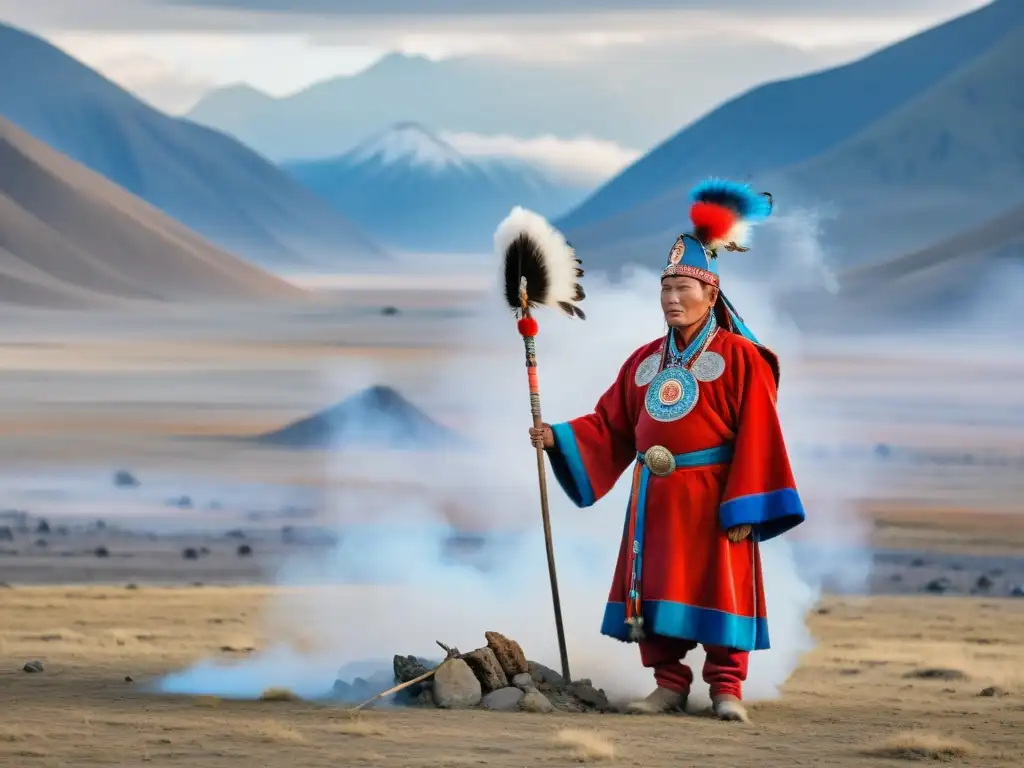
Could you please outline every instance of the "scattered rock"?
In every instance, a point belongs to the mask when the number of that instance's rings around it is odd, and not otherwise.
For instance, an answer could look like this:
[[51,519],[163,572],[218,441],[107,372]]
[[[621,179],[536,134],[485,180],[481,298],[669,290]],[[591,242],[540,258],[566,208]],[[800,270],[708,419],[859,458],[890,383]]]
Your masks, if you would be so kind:
[[583,679],[570,683],[565,689],[578,700],[587,707],[593,708],[602,711],[610,710],[610,705],[606,696],[603,690],[594,688],[589,679]]
[[199,559],[199,553],[197,549],[191,547],[187,547],[182,551],[182,555],[183,559],[190,560],[195,560]]
[[480,682],[482,692],[486,694],[508,687],[509,683],[508,679],[491,648],[483,647],[463,655],[462,659],[469,665]]
[[930,581],[923,587],[924,591],[940,594],[949,590],[952,586],[950,580],[944,577],[940,577]]
[[125,681],[129,683],[134,682],[133,678],[131,676],[127,675],[126,675],[124,679]]
[[106,558],[110,556],[110,553],[107,547],[103,546],[97,546],[94,551],[94,556],[98,558]]
[[975,587],[980,590],[987,590],[991,588],[994,584],[994,580],[987,575],[983,574],[976,579]]
[[232,529],[225,534],[227,538],[240,539],[246,539],[247,537],[244,531],[240,529]]
[[130,487],[139,487],[139,482],[132,473],[126,470],[120,470],[114,473],[113,484],[117,487],[125,488]]
[[454,658],[446,661],[440,666],[433,678],[432,694],[435,705],[441,708],[451,709],[475,707],[481,702],[482,694],[480,683],[470,666],[463,659]]
[[381,314],[385,316],[394,316],[399,314],[398,308],[391,306],[386,306],[381,309]]
[[529,673],[531,677],[538,686],[560,686],[565,682],[559,673],[548,667],[537,662],[529,661],[528,666]]
[[247,557],[252,555],[253,551],[251,546],[247,544],[243,544],[238,546],[236,552],[238,557]]
[[522,673],[513,677],[511,684],[525,691],[536,688],[536,685],[532,676],[530,673]]
[[44,668],[42,662],[38,660],[33,660],[24,664],[23,671],[27,673],[40,673],[44,671]]
[[488,646],[494,654],[507,678],[514,678],[517,674],[529,672],[529,666],[522,649],[518,643],[497,632],[485,632],[485,638]]
[[427,666],[419,659],[414,656],[405,656],[395,655],[393,659],[393,664],[394,680],[396,684],[410,681],[426,673],[428,670]]
[[520,702],[524,697],[524,692],[516,687],[505,687],[492,691],[482,698],[481,705],[486,709],[497,711],[514,711],[518,710]]
[[432,690],[429,688],[424,688],[412,701],[412,703],[418,706],[433,707],[435,704]]
[[193,504],[191,497],[187,495],[183,495],[168,500],[167,505],[170,506],[185,509],[192,508]]
[[519,703],[519,709],[526,712],[541,713],[549,713],[554,711],[555,707],[538,689],[534,688],[526,691]]
[[[408,682],[422,676],[430,669],[436,666],[414,656],[405,656],[395,655],[393,661],[393,673],[392,684],[398,684]],[[398,693],[397,700],[406,704],[421,704],[421,693],[428,692],[433,682],[429,679],[410,686]]]
[[965,681],[969,679],[968,675],[959,670],[947,668],[924,668],[905,673],[904,678],[933,680],[954,681]]
[[999,697],[1007,695],[1007,692],[998,686],[991,686],[983,689],[978,695],[982,697]]
[[138,590],[139,586],[135,583],[128,583],[125,587],[126,590]]
[[925,560],[921,558],[915,558],[909,563],[910,567],[917,568],[923,567],[927,564]]

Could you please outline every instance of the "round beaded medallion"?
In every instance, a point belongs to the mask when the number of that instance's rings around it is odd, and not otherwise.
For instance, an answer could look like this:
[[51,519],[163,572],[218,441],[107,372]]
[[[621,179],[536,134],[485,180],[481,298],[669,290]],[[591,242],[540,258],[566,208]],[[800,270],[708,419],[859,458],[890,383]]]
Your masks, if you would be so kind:
[[636,386],[641,387],[645,386],[651,382],[657,374],[661,363],[661,353],[654,353],[643,360],[636,370],[635,377],[635,382]]
[[699,397],[699,388],[697,380],[688,370],[681,368],[666,368],[654,377],[647,391],[645,399],[645,408],[652,419],[661,422],[671,422],[684,417],[690,413],[696,405]]

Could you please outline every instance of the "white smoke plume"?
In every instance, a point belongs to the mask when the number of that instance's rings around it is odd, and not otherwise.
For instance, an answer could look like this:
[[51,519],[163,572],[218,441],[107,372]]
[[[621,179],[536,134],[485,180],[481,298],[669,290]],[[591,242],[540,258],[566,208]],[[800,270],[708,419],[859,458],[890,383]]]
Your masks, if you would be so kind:
[[[447,413],[460,430],[480,443],[474,451],[378,455],[336,454],[329,472],[341,490],[332,492],[331,511],[341,542],[327,557],[287,563],[277,576],[282,589],[267,606],[268,627],[280,644],[227,667],[207,660],[161,681],[161,691],[254,697],[269,686],[283,686],[310,698],[328,693],[337,673],[350,679],[389,666],[393,653],[441,658],[435,639],[469,650],[483,644],[483,632],[493,629],[519,641],[529,658],[559,669],[559,659],[541,523],[536,458],[527,436],[530,418],[523,348],[513,320],[495,294],[452,336],[453,350],[421,373],[419,387],[406,394],[425,410]],[[856,547],[867,539],[846,502],[857,494],[858,479],[845,467],[830,467],[793,450],[794,470],[808,509],[810,540],[797,544],[784,538],[764,544],[763,555],[772,649],[753,654],[744,697],[751,700],[774,698],[814,642],[805,624],[826,579],[863,587],[870,555]],[[637,648],[598,634],[620,541],[629,485],[628,470],[610,494],[588,510],[577,510],[566,498],[547,469],[559,588],[573,678],[589,677],[612,697],[644,695],[654,687],[651,672],[641,666]],[[536,345],[544,420],[560,421],[589,412],[632,350],[664,333],[656,272],[637,272],[615,287],[588,273],[585,323],[544,312]],[[791,446],[856,438],[822,431],[820,414],[804,415],[800,398],[807,385],[801,336],[772,312],[765,286],[744,286],[733,279],[725,290],[754,332],[782,358],[780,405],[784,429]],[[486,533],[488,542],[473,564],[444,554],[450,523]],[[695,670],[695,700],[708,695],[699,675],[703,656],[698,650],[688,660]],[[847,548],[823,551],[815,531],[832,532]],[[372,384],[374,371],[345,371],[340,376]]]

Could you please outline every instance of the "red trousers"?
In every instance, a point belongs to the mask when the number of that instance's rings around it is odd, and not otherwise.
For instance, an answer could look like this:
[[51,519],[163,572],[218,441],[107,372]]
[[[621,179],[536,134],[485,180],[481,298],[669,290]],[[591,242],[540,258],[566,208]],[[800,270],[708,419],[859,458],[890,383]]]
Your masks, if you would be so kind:
[[[660,686],[688,696],[693,679],[693,671],[681,661],[686,654],[697,647],[697,642],[652,634],[638,643],[643,666],[653,669],[656,682]],[[709,685],[711,696],[729,695],[742,699],[742,683],[746,680],[750,652],[716,646],[705,646],[706,659],[703,668],[703,679]]]

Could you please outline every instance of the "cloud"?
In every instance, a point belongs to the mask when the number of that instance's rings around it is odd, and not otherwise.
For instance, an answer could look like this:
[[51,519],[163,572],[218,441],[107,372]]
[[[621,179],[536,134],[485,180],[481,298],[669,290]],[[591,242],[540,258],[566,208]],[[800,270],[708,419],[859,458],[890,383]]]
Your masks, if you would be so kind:
[[761,13],[810,15],[836,13],[840,15],[899,15],[908,11],[935,10],[953,11],[984,4],[985,0],[973,3],[969,0],[901,0],[898,12],[894,12],[894,3],[889,0],[858,0],[857,4],[844,0],[772,0],[769,11],[764,0],[645,0],[429,0],[346,0],[342,3],[335,0],[159,0],[162,4],[172,6],[212,8],[262,12],[284,12],[316,15],[367,16],[401,15],[406,16],[484,16],[494,14],[532,15],[537,14],[597,14],[613,11],[669,11],[712,10],[734,14]]
[[591,138],[563,139],[553,136],[544,136],[526,139],[505,135],[484,136],[470,133],[442,133],[440,137],[467,156],[509,158],[523,161],[543,169],[555,180],[584,188],[595,187],[620,171],[640,157],[640,151],[623,147],[614,142]]
[[33,3],[16,0],[0,0],[0,17],[33,28],[115,30],[147,30],[173,32],[201,30],[283,32],[314,32],[332,24],[403,32],[528,30],[540,23],[557,27],[562,31],[652,29],[711,21],[749,26],[764,21],[784,26],[795,20],[819,24],[834,24],[839,20],[853,20],[876,28],[922,26],[980,7],[990,0],[858,0],[774,0],[770,5],[760,0],[489,0],[237,0],[104,0],[100,3],[85,3],[80,0],[49,0]]

